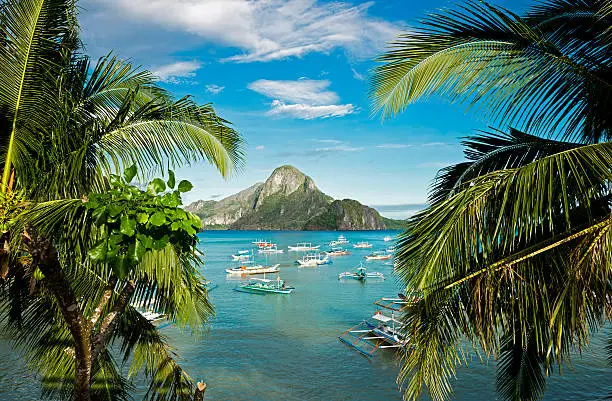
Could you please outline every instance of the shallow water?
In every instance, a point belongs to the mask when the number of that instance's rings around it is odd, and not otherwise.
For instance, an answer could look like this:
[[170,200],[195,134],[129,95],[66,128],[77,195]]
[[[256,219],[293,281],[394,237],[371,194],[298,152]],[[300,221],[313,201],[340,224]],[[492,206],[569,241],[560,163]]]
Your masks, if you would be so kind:
[[[337,339],[339,334],[372,314],[376,309],[372,302],[382,297],[394,297],[402,286],[390,277],[392,267],[380,262],[367,262],[369,271],[380,271],[390,278],[384,281],[374,280],[363,283],[351,280],[337,281],[338,273],[353,269],[370,250],[351,249],[353,255],[333,258],[333,264],[315,268],[298,268],[294,263],[299,253],[287,252],[286,246],[305,241],[323,245],[338,237],[338,232],[246,232],[210,231],[200,234],[200,247],[205,253],[206,266],[203,274],[219,286],[210,293],[216,312],[208,333],[202,338],[196,339],[171,327],[162,329],[179,351],[182,364],[193,378],[207,382],[206,400],[402,400],[394,381],[398,368],[393,352],[380,351],[372,358],[366,358]],[[274,241],[286,253],[267,257],[269,264],[281,263],[280,277],[297,289],[290,295],[256,295],[232,291],[240,279],[227,279],[224,269],[233,265],[229,256],[241,249],[250,249],[252,241],[259,238]],[[592,400],[603,399],[612,392],[609,367],[604,350],[605,336],[597,335],[593,342],[593,347],[576,360],[572,369],[564,368],[563,376],[555,375],[549,381],[545,400]],[[483,365],[477,358],[468,365],[460,367],[454,386],[457,400],[494,400],[495,367],[493,362]],[[32,395],[32,378],[5,343],[0,342],[0,400],[37,400]],[[383,249],[391,243],[382,242],[386,232],[344,232],[350,242],[370,241],[375,249]]]

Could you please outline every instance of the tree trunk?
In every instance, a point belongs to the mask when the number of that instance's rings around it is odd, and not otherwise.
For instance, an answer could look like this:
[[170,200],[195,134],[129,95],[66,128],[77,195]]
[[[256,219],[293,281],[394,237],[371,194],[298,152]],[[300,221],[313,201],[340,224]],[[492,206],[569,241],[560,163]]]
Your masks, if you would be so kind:
[[91,401],[91,380],[92,366],[91,349],[90,344],[84,344],[75,348],[75,382],[74,387],[75,401]]

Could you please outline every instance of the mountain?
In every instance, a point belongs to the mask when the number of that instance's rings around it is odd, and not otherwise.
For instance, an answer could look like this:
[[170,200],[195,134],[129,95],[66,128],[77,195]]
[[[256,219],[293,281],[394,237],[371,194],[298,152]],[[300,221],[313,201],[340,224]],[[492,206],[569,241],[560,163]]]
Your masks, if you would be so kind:
[[210,229],[265,230],[379,230],[389,228],[398,228],[400,222],[384,218],[375,210],[351,199],[335,200],[318,189],[313,180],[293,166],[284,165],[276,169],[264,183],[258,183],[236,194],[219,201],[197,201],[184,208],[200,216],[204,227]]

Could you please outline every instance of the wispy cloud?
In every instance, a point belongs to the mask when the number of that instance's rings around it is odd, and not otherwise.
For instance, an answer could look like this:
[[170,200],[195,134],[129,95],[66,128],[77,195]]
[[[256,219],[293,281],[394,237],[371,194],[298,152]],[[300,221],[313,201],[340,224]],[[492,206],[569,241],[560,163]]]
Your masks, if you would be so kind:
[[248,88],[273,100],[271,104],[271,109],[265,114],[269,116],[290,117],[307,120],[319,118],[341,117],[357,112],[356,108],[351,104],[338,104],[339,96],[328,88],[332,83],[327,80],[314,80],[302,78],[294,81],[282,80],[266,80],[262,79],[249,84]]
[[288,80],[271,80],[261,79],[249,84],[248,88],[267,97],[293,103],[300,103],[312,105],[328,105],[333,104],[339,101],[339,96],[334,92],[327,89],[331,83],[329,80],[314,80],[302,78],[294,81]]
[[270,116],[289,116],[300,119],[309,120],[320,118],[340,117],[355,113],[355,108],[352,104],[342,105],[327,105],[315,106],[304,104],[286,104],[279,100],[274,100],[272,103],[272,108],[266,114]]
[[390,143],[388,144],[381,144],[376,146],[377,148],[384,149],[399,149],[408,148],[412,146],[413,145],[407,144],[396,144]]
[[313,52],[328,53],[339,47],[355,58],[367,58],[380,51],[386,42],[393,38],[400,29],[396,24],[371,16],[368,11],[373,2],[356,5],[346,2],[328,2],[321,0],[112,0],[104,0],[105,7],[118,9],[124,17],[157,25],[172,30],[189,33],[206,41],[216,41],[235,48],[241,49],[243,53],[232,56],[226,60],[238,62],[268,61],[292,57],[300,57]]
[[197,70],[201,68],[201,63],[197,61],[180,61],[155,68],[153,72],[162,82],[173,83],[180,83],[186,78],[194,78]]
[[432,147],[441,146],[445,146],[449,145],[448,143],[444,142],[430,142],[420,145],[423,147]]
[[367,78],[365,76],[361,74],[353,68],[351,68],[353,75],[354,78],[361,81],[363,81]]
[[214,194],[209,196],[211,197],[209,198],[213,199],[217,199],[222,197],[224,195],[220,194]]
[[265,146],[263,145],[259,145],[255,147],[255,150],[259,150],[258,151],[266,149],[265,148]]
[[354,147],[346,145],[337,145],[339,146],[329,147],[319,148],[315,149],[315,151],[320,152],[355,152],[364,150],[364,148],[362,147]]
[[338,144],[343,143],[343,141],[334,139],[315,139],[315,141],[321,143]]
[[206,91],[215,95],[221,92],[225,89],[225,86],[221,86],[214,84],[208,84],[210,85],[206,85]]

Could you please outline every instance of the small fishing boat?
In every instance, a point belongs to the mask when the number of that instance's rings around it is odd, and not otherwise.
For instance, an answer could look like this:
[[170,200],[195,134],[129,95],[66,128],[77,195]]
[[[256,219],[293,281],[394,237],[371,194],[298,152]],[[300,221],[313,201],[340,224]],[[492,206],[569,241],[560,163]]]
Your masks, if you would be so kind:
[[391,258],[392,254],[384,252],[385,251],[376,251],[372,253],[366,256],[365,255],[365,259],[369,261],[372,260],[387,260]]
[[250,259],[250,255],[248,250],[239,250],[237,255],[232,255],[232,259],[235,261],[245,261]]
[[346,278],[350,278],[358,280],[365,280],[368,278],[379,278],[384,280],[385,278],[383,274],[379,272],[368,272],[366,268],[361,264],[356,270],[352,272],[344,272],[339,274],[338,277],[339,280]]
[[228,274],[233,275],[251,275],[258,274],[275,273],[279,271],[280,264],[278,264],[271,266],[256,265],[254,259],[249,260],[244,262],[239,266],[233,268],[229,268],[225,270]]
[[331,250],[326,252],[328,256],[344,256],[349,255],[352,253],[347,250],[343,248],[339,247],[332,247]]
[[388,246],[390,247],[386,248],[386,252],[392,254],[394,254],[396,251],[396,247],[394,246]]
[[302,267],[314,267],[330,263],[328,256],[323,254],[308,254],[310,255],[305,255],[296,262]]
[[394,240],[392,239],[394,238],[388,235],[384,237],[384,241],[387,242]]
[[377,349],[387,349],[392,348],[397,349],[409,346],[408,338],[401,331],[402,323],[396,319],[396,313],[413,304],[414,302],[401,294],[399,298],[382,298],[374,303],[374,304],[387,310],[385,314],[381,310],[377,310],[371,318],[363,321],[357,325],[349,329],[339,336],[340,341],[355,349],[366,356],[371,357]]
[[289,251],[313,251],[319,249],[320,247],[319,245],[315,246],[312,245],[312,243],[299,243],[294,246],[288,246]]
[[263,254],[280,254],[284,252],[284,250],[280,249],[281,250],[278,249],[276,244],[273,244],[272,246],[261,249],[258,250],[258,253]]
[[293,287],[286,286],[286,283],[279,277],[275,280],[256,278],[252,278],[245,282],[238,285],[234,290],[241,292],[254,293],[264,294],[267,293],[288,294],[292,293],[295,288]]
[[344,245],[349,243],[349,242],[343,235],[339,235],[338,239],[336,240],[331,241],[329,244],[329,246],[334,247],[340,245]]
[[372,244],[371,244],[367,242],[358,242],[357,244],[353,245],[354,248],[363,249],[365,249],[372,248]]

